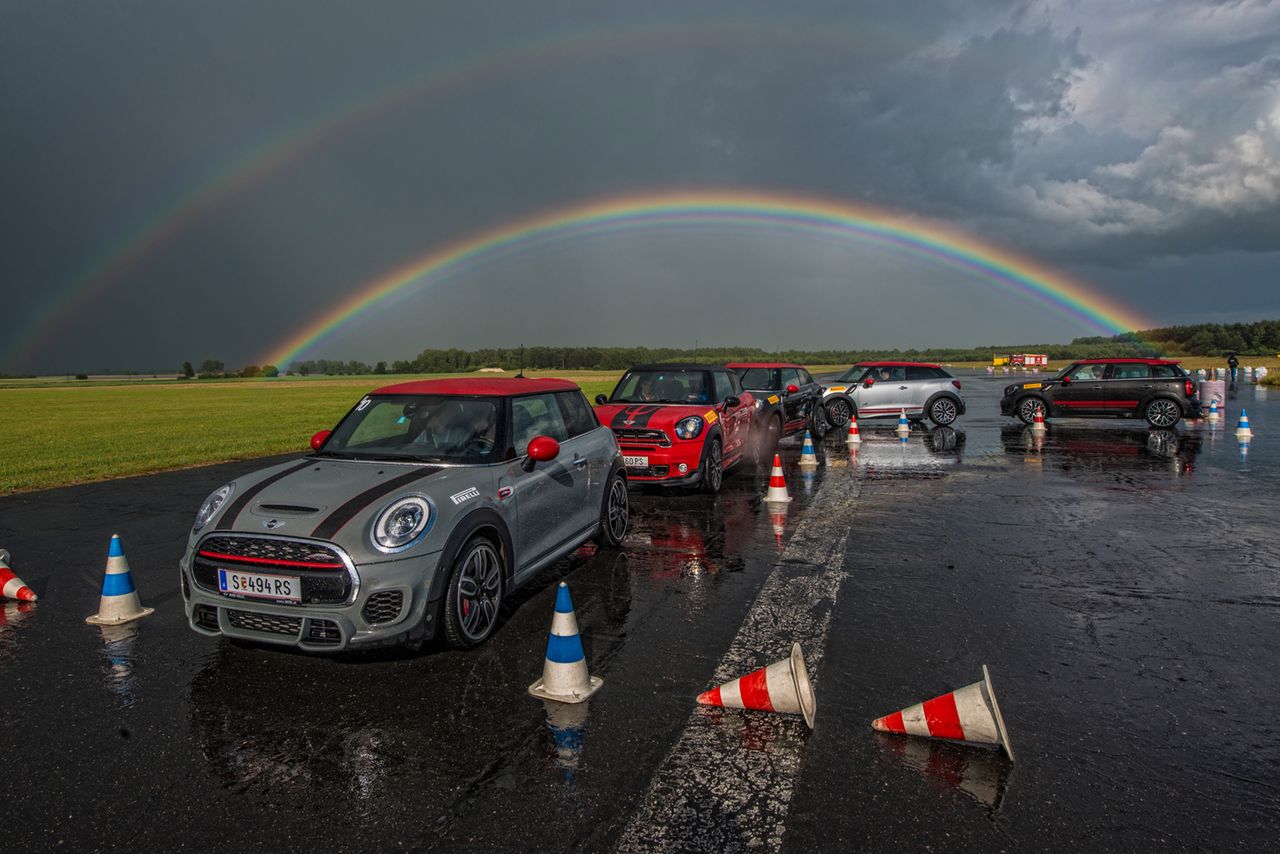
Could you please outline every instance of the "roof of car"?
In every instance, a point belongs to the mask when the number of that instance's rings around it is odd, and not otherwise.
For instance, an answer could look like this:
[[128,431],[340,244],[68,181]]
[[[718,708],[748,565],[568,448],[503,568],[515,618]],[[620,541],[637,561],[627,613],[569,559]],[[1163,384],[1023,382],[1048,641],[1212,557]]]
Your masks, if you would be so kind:
[[777,368],[794,368],[801,369],[804,367],[795,363],[781,362],[732,362],[724,366],[731,369],[737,369],[764,368],[768,369]]
[[686,363],[663,363],[661,364],[655,364],[637,365],[630,368],[629,371],[693,370],[700,370],[704,371],[715,370],[724,370],[725,366],[708,364]]
[[578,385],[565,380],[549,378],[450,378],[449,379],[417,380],[382,387],[375,390],[373,394],[412,395],[502,396],[513,396],[536,393],[578,390]]
[[931,363],[896,361],[869,361],[865,362],[858,362],[853,367],[917,367],[940,368],[940,364]]
[[1094,359],[1074,360],[1074,364],[1115,364],[1136,363],[1150,365],[1177,365],[1181,361],[1176,359],[1152,358],[1133,358],[1102,358]]

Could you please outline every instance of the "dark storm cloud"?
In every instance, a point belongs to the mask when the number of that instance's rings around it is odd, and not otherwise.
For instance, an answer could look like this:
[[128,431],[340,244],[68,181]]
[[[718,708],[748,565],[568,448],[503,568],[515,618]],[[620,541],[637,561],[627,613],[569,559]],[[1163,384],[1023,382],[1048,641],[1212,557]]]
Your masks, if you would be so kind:
[[[1074,270],[1132,303],[1145,303],[1162,281],[1199,279],[1209,263],[1236,286],[1220,311],[1245,313],[1274,301],[1274,259],[1280,248],[1280,9],[1265,3],[1024,2],[1008,3],[599,3],[228,3],[6,4],[0,11],[0,88],[5,116],[0,282],[8,327],[55,316],[35,351],[0,358],[0,370],[168,366],[213,355],[235,365],[258,358],[364,282],[450,241],[577,199],[682,186],[756,187],[817,193],[937,217]],[[830,269],[814,269],[812,244],[769,242],[775,265],[727,263],[732,244],[706,239],[707,256],[657,240],[648,253],[629,246],[627,270],[609,269],[610,252],[560,250],[529,261],[522,278],[474,273],[449,293],[450,324],[426,316],[418,328],[480,346],[520,332],[486,324],[481,312],[536,291],[553,303],[593,305],[599,343],[661,343],[662,325],[632,327],[612,291],[617,280],[657,295],[680,278],[706,296],[728,288],[737,304],[771,304],[786,268],[812,285],[807,293],[837,309],[848,287],[871,287],[843,274],[851,264],[884,271],[883,258],[830,256]],[[780,337],[779,346],[802,345],[812,333],[842,340],[879,335],[911,346],[952,339],[946,311],[910,317],[889,311],[871,327],[852,329],[836,319]],[[103,262],[156,222],[177,224],[69,315],[47,313]],[[332,342],[345,358],[397,358],[428,344],[399,318],[392,338],[375,328],[349,329]],[[313,128],[428,78],[434,68],[455,72],[443,85],[290,149]],[[240,186],[225,181],[274,139],[293,154]],[[933,277],[940,296],[954,292],[954,280],[934,270],[893,267],[893,280],[918,291]],[[978,296],[973,310],[994,322],[1032,319]],[[735,328],[746,343],[772,333],[766,318],[748,318]],[[1089,330],[1046,316],[1040,338],[1060,338]],[[569,342],[583,330],[547,317],[544,327]]]

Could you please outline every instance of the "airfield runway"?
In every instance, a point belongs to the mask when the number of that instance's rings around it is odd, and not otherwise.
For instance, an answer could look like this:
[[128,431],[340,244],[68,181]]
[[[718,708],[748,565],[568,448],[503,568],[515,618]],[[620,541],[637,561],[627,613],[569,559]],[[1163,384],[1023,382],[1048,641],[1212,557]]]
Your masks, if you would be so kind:
[[[1280,835],[1280,745],[1275,722],[1280,641],[1280,393],[1243,386],[1218,429],[1192,423],[1163,434],[1131,421],[1057,421],[1042,439],[994,414],[1003,377],[965,379],[969,410],[955,431],[917,432],[901,445],[886,426],[862,425],[866,439],[854,459],[834,434],[820,448],[823,466],[802,476],[793,439],[782,445],[793,500],[783,521],[761,504],[767,469],[735,471],[719,497],[635,493],[633,528],[623,553],[580,551],[514,594],[496,635],[478,650],[317,657],[206,639],[186,628],[176,565],[197,505],[215,487],[261,460],[0,498],[0,544],[42,599],[33,609],[0,611],[0,728],[6,851],[89,850],[783,850],[1162,850],[1274,848]],[[992,751],[874,733],[871,719],[978,680],[989,664],[1017,762]],[[817,724],[810,732],[799,717],[696,707],[694,697],[715,682],[780,658],[799,639],[816,684]],[[585,706],[545,705],[525,692],[540,673],[556,585],[570,583],[591,671],[606,684]],[[91,628],[109,538],[119,531],[142,599],[156,614],[122,629]],[[1257,436],[1244,455],[1231,436],[1242,403]]]

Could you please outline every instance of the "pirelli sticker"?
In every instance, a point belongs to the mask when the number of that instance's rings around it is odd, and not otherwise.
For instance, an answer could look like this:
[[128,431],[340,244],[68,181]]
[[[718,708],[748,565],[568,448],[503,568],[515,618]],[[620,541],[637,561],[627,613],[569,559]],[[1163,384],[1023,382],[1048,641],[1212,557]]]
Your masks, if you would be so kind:
[[710,410],[705,413],[703,417],[707,424],[711,424],[715,423],[719,419],[715,411],[716,410]]
[[1043,387],[1043,383],[1029,383],[1023,385],[1023,389],[1039,389]]
[[777,404],[780,400],[779,396],[775,395],[770,395],[768,398],[768,402],[771,404]]

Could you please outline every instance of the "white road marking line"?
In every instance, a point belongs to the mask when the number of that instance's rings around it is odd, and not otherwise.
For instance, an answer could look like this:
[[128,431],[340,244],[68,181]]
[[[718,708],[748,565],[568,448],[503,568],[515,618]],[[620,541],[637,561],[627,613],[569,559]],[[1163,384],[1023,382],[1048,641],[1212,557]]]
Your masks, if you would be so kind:
[[[618,852],[779,850],[782,843],[789,806],[802,765],[807,729],[802,717],[697,706],[675,745],[656,771],[640,805],[624,831],[617,848]],[[812,682],[817,684],[827,636],[841,582],[850,516],[861,487],[860,479],[832,474],[825,478],[777,565],[767,578],[735,638],[716,668],[712,683],[719,684],[786,657],[794,641],[801,643]],[[819,701],[816,720],[822,722],[822,705]]]

